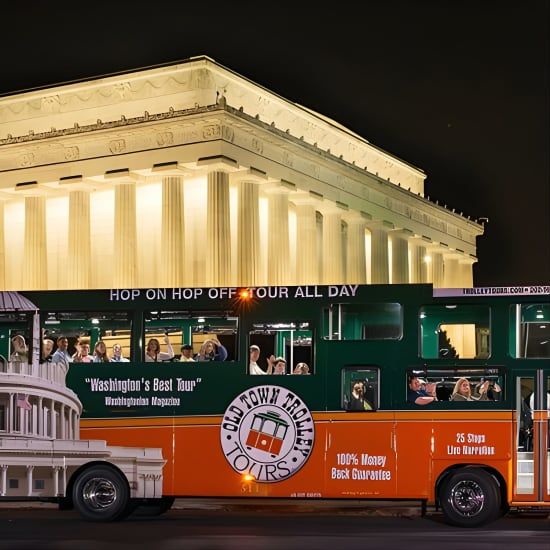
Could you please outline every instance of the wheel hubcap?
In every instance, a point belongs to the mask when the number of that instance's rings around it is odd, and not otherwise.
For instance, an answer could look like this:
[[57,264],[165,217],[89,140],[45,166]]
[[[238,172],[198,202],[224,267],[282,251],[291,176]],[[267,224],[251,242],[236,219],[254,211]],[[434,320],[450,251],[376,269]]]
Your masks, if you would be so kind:
[[455,512],[465,517],[471,517],[476,515],[483,509],[485,497],[483,490],[479,484],[474,481],[465,480],[459,482],[453,486],[450,496],[450,503]]
[[110,480],[103,478],[92,478],[85,483],[82,493],[84,501],[91,509],[98,510],[103,510],[115,504],[118,498],[117,490],[114,484]]

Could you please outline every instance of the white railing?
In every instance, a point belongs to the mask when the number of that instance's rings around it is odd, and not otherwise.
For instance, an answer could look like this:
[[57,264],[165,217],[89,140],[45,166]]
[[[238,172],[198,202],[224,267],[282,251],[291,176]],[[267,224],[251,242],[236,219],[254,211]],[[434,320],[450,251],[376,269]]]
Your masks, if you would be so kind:
[[7,362],[0,360],[0,378],[4,374],[27,376],[37,378],[62,386],[66,386],[65,380],[67,368],[63,363],[43,363],[36,365],[24,362]]

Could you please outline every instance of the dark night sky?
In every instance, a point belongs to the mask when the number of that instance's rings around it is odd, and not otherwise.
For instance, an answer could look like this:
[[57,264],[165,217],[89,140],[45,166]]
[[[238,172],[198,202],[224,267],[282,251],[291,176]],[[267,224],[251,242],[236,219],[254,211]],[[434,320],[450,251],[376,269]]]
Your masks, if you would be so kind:
[[337,1],[329,9],[312,2],[261,2],[117,1],[105,2],[19,2],[1,13],[0,93],[171,62],[203,54],[279,94],[334,119],[380,147],[427,172],[426,194],[474,218],[489,217],[485,235],[478,240],[479,263],[474,267],[475,286],[541,283],[550,284],[549,86],[548,0],[503,1],[383,0],[357,2]]

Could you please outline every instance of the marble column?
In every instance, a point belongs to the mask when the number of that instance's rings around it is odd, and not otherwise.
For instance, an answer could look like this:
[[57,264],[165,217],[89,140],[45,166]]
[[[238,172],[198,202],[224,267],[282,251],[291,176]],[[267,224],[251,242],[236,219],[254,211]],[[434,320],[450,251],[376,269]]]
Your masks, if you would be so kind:
[[323,214],[323,230],[322,263],[322,284],[342,284],[344,281],[343,264],[342,229],[342,217],[340,212],[326,211]]
[[460,286],[458,283],[459,276],[459,270],[458,259],[455,254],[446,254],[444,257],[444,288],[456,288]]
[[50,434],[49,434],[52,439],[56,439],[57,435],[56,428],[56,419],[55,402],[52,398],[52,400],[50,400]]
[[43,396],[39,396],[38,401],[38,435],[41,437],[45,437],[44,422]]
[[347,219],[348,228],[347,233],[346,277],[346,283],[351,284],[367,284],[365,238],[365,233],[366,225],[365,220],[359,217],[351,217]]
[[282,285],[286,284],[289,278],[289,237],[288,194],[281,191],[275,191],[268,194],[268,272],[267,276],[268,284],[273,285]]
[[391,237],[392,251],[392,284],[405,284],[409,283],[409,239],[412,235],[412,232],[405,230],[397,230],[390,233]]
[[0,199],[0,291],[6,289],[5,272],[5,262],[6,258],[5,255],[5,239],[4,216],[4,203]]
[[33,490],[33,475],[34,465],[27,465],[26,468],[27,491],[27,493],[28,497],[32,496]]
[[259,199],[258,184],[251,181],[240,181],[238,184],[238,207],[237,250],[237,284],[244,286],[252,286],[256,285],[259,277],[260,267],[260,241],[259,218]]
[[371,235],[371,284],[389,284],[389,267],[388,263],[389,259],[388,250],[388,232],[390,227],[381,222],[369,223],[369,228]]
[[29,290],[42,290],[47,289],[47,251],[46,228],[46,206],[45,197],[41,196],[27,196],[25,199],[25,224],[23,274],[23,288]]
[[302,203],[296,202],[296,208],[297,232],[296,239],[296,284],[300,285],[307,284],[319,284],[319,260],[317,242],[317,231],[316,208],[314,203]]
[[465,288],[469,288],[473,287],[473,265],[476,261],[470,257],[465,257],[459,260],[460,287]]
[[1,472],[0,483],[0,496],[6,496],[7,492],[7,476],[8,466],[4,464],[3,463],[0,467]]
[[90,195],[88,191],[69,191],[69,211],[68,234],[68,259],[67,284],[69,288],[76,289],[86,289],[90,288],[91,273],[91,244],[90,221]]
[[207,239],[206,248],[207,256],[206,260],[207,286],[229,286],[231,282],[231,243],[230,220],[229,177],[228,172],[215,170],[208,173],[207,208]]
[[440,288],[444,287],[444,259],[443,254],[440,250],[436,249],[432,249],[430,252],[431,262],[431,281],[434,288]]
[[426,242],[421,239],[413,239],[411,243],[411,283],[428,283],[428,267],[426,259],[427,255],[427,251]]
[[184,211],[183,178],[179,176],[165,176],[162,180],[162,209],[161,232],[161,259],[160,280],[165,287],[177,287],[183,284],[184,260]]
[[115,185],[114,242],[114,286],[117,288],[132,288],[138,286],[137,247],[136,204],[136,191],[134,183],[119,183]]
[[67,439],[66,428],[65,408],[66,408],[64,404],[61,404],[60,407],[59,415],[60,421],[60,439]]

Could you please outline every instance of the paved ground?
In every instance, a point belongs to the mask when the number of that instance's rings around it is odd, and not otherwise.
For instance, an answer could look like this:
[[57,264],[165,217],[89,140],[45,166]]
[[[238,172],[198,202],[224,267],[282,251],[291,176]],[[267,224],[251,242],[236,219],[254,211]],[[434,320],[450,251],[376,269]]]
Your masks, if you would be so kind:
[[[175,510],[188,511],[221,511],[232,512],[268,514],[276,513],[281,514],[296,512],[303,514],[313,514],[332,515],[339,514],[390,517],[421,517],[422,511],[419,501],[387,501],[333,500],[311,500],[301,501],[294,499],[272,499],[268,501],[264,499],[229,499],[181,498],[176,500],[171,509]],[[0,501],[0,510],[11,509],[29,510],[50,509],[57,509],[57,504],[45,502],[27,501]]]

